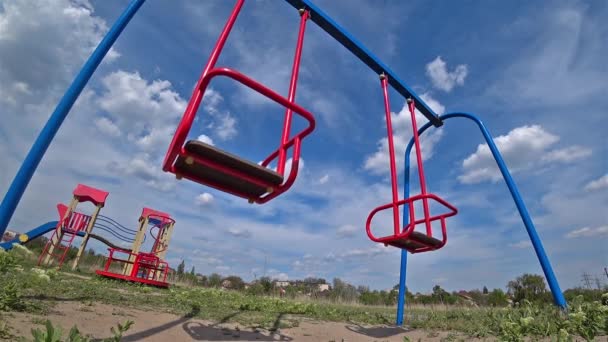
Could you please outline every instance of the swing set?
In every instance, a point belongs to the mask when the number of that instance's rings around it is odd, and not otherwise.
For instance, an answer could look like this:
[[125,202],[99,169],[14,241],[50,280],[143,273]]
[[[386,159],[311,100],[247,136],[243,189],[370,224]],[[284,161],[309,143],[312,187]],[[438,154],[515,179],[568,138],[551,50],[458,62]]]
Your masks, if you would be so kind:
[[[419,135],[431,126],[441,127],[444,120],[457,117],[470,119],[478,125],[504,178],[528,233],[557,305],[565,309],[567,305],[539,237],[517,188],[489,132],[477,117],[468,113],[452,113],[439,116],[384,64],[362,44],[309,0],[284,0],[299,11],[300,23],[287,98],[235,69],[215,66],[245,0],[237,0],[235,5],[208,59],[170,144],[162,165],[163,171],[175,174],[177,179],[185,179],[246,199],[251,203],[263,204],[286,192],[294,183],[298,174],[302,141],[315,130],[315,117],[295,101],[297,83],[307,20],[311,20],[347,49],[380,77],[386,118],[392,195],[392,201],[372,210],[366,221],[366,233],[372,241],[402,249],[402,258],[397,325],[401,324],[404,302],[407,253],[420,253],[438,250],[447,244],[447,219],[459,213],[454,206],[427,190],[420,146]],[[217,76],[227,77],[259,93],[285,108],[283,127],[278,146],[259,164],[197,140],[187,140],[202,100],[211,80]],[[60,101],[23,162],[0,206],[0,236],[4,233],[17,206],[44,154],[71,108],[96,69],[129,22],[146,0],[131,0],[130,4],[112,27],[88,60]],[[412,123],[413,138],[406,150],[405,199],[399,199],[397,176],[388,90],[389,85],[407,101]],[[392,208],[393,228],[392,235],[374,236],[371,225],[374,217],[378,212]],[[415,144],[420,191],[418,195],[409,196],[409,153]],[[294,114],[302,117],[309,125],[292,136],[291,127]],[[418,130],[416,121],[416,110],[429,120]],[[287,172],[286,166],[289,151],[292,159],[291,169]],[[440,237],[433,233],[433,227],[440,224]],[[399,213],[399,207],[403,207],[403,225]],[[276,160],[276,170],[269,165]],[[440,207],[439,213],[435,212],[435,207]],[[423,210],[415,209],[421,205]]]
[[[266,203],[288,190],[296,180],[301,152],[301,142],[315,129],[315,120],[312,114],[294,102],[306,26],[310,13],[306,8],[299,8],[300,22],[288,94],[287,98],[239,72],[229,68],[216,66],[217,61],[245,1],[238,0],[218,39],[204,68],[167,152],[163,165],[163,170],[175,174],[178,179],[185,178],[200,184],[212,187],[218,190],[248,199],[250,203]],[[210,81],[216,76],[225,76],[243,84],[286,108],[282,133],[279,146],[259,165],[235,155],[198,140],[186,140]],[[427,194],[415,118],[415,101],[408,97],[408,103],[412,118],[413,133],[416,141],[416,152],[421,190],[420,195],[400,200],[398,198],[395,159],[388,90],[388,78],[384,73],[380,75],[384,99],[389,147],[389,158],[392,188],[392,202],[374,209],[367,220],[366,231],[371,240],[407,250],[414,253],[436,250],[445,245],[447,238],[445,219],[456,214],[458,210],[434,194]],[[379,238],[374,236],[371,229],[372,218],[378,212],[389,208],[393,210],[393,234]],[[290,138],[290,130],[294,112],[308,121],[308,127]],[[445,213],[431,217],[429,205],[431,199],[450,209]],[[409,224],[402,228],[399,217],[399,206],[409,204]],[[293,146],[292,167],[285,181],[285,168],[288,150]],[[432,223],[438,220],[441,224],[442,240],[433,237]],[[416,219],[414,205],[415,201],[422,201],[424,210],[422,218]],[[269,168],[269,163],[278,158],[276,171]],[[425,232],[414,231],[418,224],[425,224]]]

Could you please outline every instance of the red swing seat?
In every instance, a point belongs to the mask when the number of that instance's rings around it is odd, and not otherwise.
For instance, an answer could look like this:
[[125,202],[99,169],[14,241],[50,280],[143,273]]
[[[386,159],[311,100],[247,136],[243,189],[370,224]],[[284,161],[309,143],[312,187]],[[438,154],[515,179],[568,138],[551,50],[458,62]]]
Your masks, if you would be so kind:
[[[439,197],[433,194],[420,194],[403,200],[397,201],[395,204],[391,203],[381,206],[373,210],[369,215],[366,224],[366,230],[368,235],[371,240],[377,242],[407,250],[412,253],[418,253],[440,249],[445,245],[447,241],[446,218],[453,216],[457,214],[457,209]],[[374,216],[380,211],[392,208],[396,210],[403,205],[409,205],[409,219],[407,224],[401,230],[400,223],[394,224],[394,233],[390,235],[381,237],[376,237],[372,232],[371,224]],[[415,216],[414,203],[418,201],[427,202],[427,207],[430,200],[442,205],[447,210],[437,215],[430,214],[418,219]],[[441,223],[441,238],[438,239],[432,235],[432,223],[438,221]],[[420,232],[415,230],[418,225],[423,225],[427,228],[425,233]]]
[[[415,102],[411,99],[407,100],[412,122],[413,138],[415,143],[417,162],[421,193],[417,195],[401,200],[398,197],[395,157],[390,107],[388,96],[388,82],[385,76],[381,74],[380,78],[383,91],[387,129],[392,192],[392,202],[375,208],[369,215],[366,222],[366,231],[369,238],[373,241],[403,249],[413,253],[432,251],[442,248],[447,241],[446,218],[456,215],[458,211],[455,207],[439,197],[431,193],[427,193],[417,126],[415,115]],[[379,212],[391,208],[393,215],[393,234],[377,238],[372,232],[371,224],[374,216]],[[401,205],[408,205],[408,219],[403,228],[401,228],[399,209]],[[431,215],[429,201],[435,202],[448,210],[439,214]],[[437,221],[441,223],[441,239],[434,238],[432,224]],[[422,202],[423,208],[423,217],[417,219],[415,214],[416,210],[414,206],[415,202]],[[416,227],[423,224],[425,228],[425,233],[415,231]]]
[[[309,15],[308,11],[300,11],[301,20],[288,97],[283,97],[274,91],[237,71],[223,67],[214,67],[219,55],[245,0],[238,0],[218,40],[178,126],[163,163],[163,170],[175,174],[178,179],[184,178],[241,197],[248,199],[250,203],[264,203],[276,197],[290,188],[297,177],[301,148],[301,141],[315,129],[315,120],[312,114],[294,102],[300,60],[306,21]],[[186,140],[195,118],[198,108],[211,79],[218,76],[228,77],[246,86],[286,108],[284,125],[279,147],[273,152],[259,165],[213,146],[197,140]],[[308,122],[308,126],[290,139],[290,130],[293,113],[300,115]],[[288,149],[293,148],[291,167],[288,177],[284,175]],[[277,158],[277,170],[270,169],[269,164]]]

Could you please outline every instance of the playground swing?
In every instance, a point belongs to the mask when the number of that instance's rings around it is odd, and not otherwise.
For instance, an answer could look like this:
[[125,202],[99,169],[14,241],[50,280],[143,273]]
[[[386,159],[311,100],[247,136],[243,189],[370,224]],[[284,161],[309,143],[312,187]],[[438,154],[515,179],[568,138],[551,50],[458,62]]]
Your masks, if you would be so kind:
[[[421,194],[399,200],[397,184],[395,158],[389,98],[388,97],[388,83],[387,78],[383,73],[380,77],[383,94],[387,128],[390,168],[392,192],[392,202],[375,208],[369,215],[366,222],[366,230],[369,238],[373,241],[407,250],[412,253],[417,253],[431,251],[442,248],[447,243],[446,219],[457,214],[457,209],[446,201],[435,195],[427,192],[418,133],[415,115],[415,101],[410,98],[406,99],[412,122],[413,137],[415,144]],[[371,226],[372,220],[376,213],[391,208],[393,212],[393,234],[382,237],[377,237],[373,235]],[[403,205],[408,205],[408,218],[402,230],[398,208]],[[437,215],[431,215],[429,199],[444,207],[447,211]],[[432,222],[440,221],[441,227],[441,240],[433,236]],[[413,204],[422,202],[423,212],[423,218],[416,218],[416,211]],[[414,230],[419,225],[424,225],[425,233]]]
[[[177,179],[185,178],[200,184],[209,186],[224,192],[248,199],[249,203],[264,203],[280,195],[292,186],[297,176],[301,149],[301,141],[315,129],[315,120],[312,114],[294,102],[306,23],[310,13],[306,10],[300,9],[300,24],[288,95],[287,99],[265,86],[233,69],[215,66],[224,45],[242,7],[245,0],[237,0],[229,18],[224,27],[201,75],[183,116],[177,128],[163,163],[163,171],[175,174]],[[204,94],[211,80],[217,76],[226,76],[254,90],[286,108],[282,133],[278,149],[273,152],[259,165],[200,141],[196,140],[185,141],[190,130]],[[290,131],[293,112],[308,120],[308,126],[290,139]],[[291,169],[285,180],[285,168],[287,160],[287,150],[293,147]],[[277,158],[276,171],[270,168],[268,164]]]

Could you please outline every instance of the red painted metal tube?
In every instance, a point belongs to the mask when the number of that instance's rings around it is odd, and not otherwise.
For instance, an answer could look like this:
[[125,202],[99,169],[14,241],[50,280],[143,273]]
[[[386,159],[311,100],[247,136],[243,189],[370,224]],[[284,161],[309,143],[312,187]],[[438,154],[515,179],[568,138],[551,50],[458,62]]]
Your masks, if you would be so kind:
[[274,192],[267,195],[256,200],[256,203],[263,204],[283,193],[291,187],[295,181],[298,173],[299,167],[299,162],[301,150],[301,141],[300,137],[296,137],[294,144],[294,154],[292,160],[291,171],[289,176],[286,182],[278,188]]
[[[290,102],[295,102],[295,97],[299,70],[304,38],[306,23],[309,16],[309,11],[304,10],[301,15],[300,24],[295,53],[287,100]],[[287,107],[285,114],[283,129],[279,151],[279,158],[277,166],[277,172],[282,175],[284,174],[286,159],[286,150],[285,145],[289,139],[292,119],[292,110]]]
[[178,126],[178,129],[175,134],[169,147],[169,150],[163,163],[163,171],[169,171],[171,165],[177,156],[186,139],[187,135],[190,130],[192,125],[201,101],[203,97],[205,87],[201,87],[205,77],[215,65],[238,16],[244,3],[244,0],[237,0],[228,20],[225,25],[218,39],[205,67],[202,72],[197,85],[194,90],[191,98],[185,110],[185,112]]
[[386,117],[387,129],[388,142],[390,166],[392,194],[392,200],[394,228],[394,234],[397,235],[400,231],[400,220],[397,202],[398,202],[398,195],[396,170],[395,159],[392,124],[390,108],[390,104],[388,96],[388,82],[385,75],[381,75],[381,84],[383,92],[385,113]]
[[[429,221],[429,223],[439,219],[444,220],[449,217],[456,215],[459,211],[455,207],[439,197],[433,194],[421,194],[392,203],[385,204],[374,209],[369,215],[366,222],[366,230],[367,234],[372,241],[379,242],[384,242],[388,239],[396,240],[397,239],[406,238],[413,232],[416,225],[420,223]],[[432,217],[428,216],[420,220],[416,220],[412,209],[410,209],[410,222],[400,233],[379,238],[373,235],[371,226],[372,220],[376,213],[383,210],[391,208],[395,205],[399,206],[410,203],[410,208],[413,208],[413,202],[420,200],[425,200],[427,199],[431,199],[436,201],[448,209],[449,212],[438,215]]]
[[[418,172],[420,182],[421,194],[423,195],[427,193],[426,185],[422,160],[422,155],[420,145],[418,132],[416,119],[415,114],[415,103],[413,99],[409,99],[407,100],[412,122],[413,136],[415,144]],[[423,205],[424,215],[427,219],[425,222],[427,236],[432,237],[432,230],[430,222],[428,218],[430,214],[429,211],[429,207],[426,198],[423,198]]]

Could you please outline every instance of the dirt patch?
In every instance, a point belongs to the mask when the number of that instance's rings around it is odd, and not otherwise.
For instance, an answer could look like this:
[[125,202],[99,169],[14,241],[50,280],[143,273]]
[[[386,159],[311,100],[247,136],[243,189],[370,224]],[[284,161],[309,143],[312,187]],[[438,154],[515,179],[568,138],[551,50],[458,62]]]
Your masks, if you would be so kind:
[[218,323],[166,313],[133,309],[97,303],[90,305],[71,302],[63,302],[57,304],[51,312],[46,316],[21,313],[14,313],[4,317],[12,328],[12,333],[17,336],[31,337],[31,328],[41,327],[48,317],[55,325],[61,326],[66,335],[72,326],[77,325],[81,333],[90,335],[96,338],[111,337],[110,327],[132,319],[135,323],[123,337],[123,341],[319,341],[404,341],[404,335],[413,341],[438,341],[449,336],[448,332],[432,333],[421,331],[407,331],[401,328],[377,326],[373,327],[333,322],[317,322],[306,320],[301,321],[298,327],[273,331],[257,328],[246,327],[235,323]]

